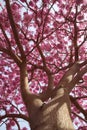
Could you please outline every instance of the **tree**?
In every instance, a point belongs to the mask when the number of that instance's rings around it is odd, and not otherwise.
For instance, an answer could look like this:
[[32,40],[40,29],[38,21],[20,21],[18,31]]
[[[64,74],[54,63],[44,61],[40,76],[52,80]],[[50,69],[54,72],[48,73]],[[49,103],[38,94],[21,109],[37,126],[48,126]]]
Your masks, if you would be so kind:
[[10,130],[14,126],[19,128],[17,129],[27,130],[26,126],[22,129],[18,119],[20,118],[30,123],[31,130],[74,130],[74,125],[73,127],[72,120],[75,126],[76,123],[78,130],[87,130],[87,107],[86,103],[87,95],[87,13],[87,5],[86,1],[80,0],[16,0],[5,0],[2,2],[1,0],[0,15],[0,77],[0,119],[1,125],[5,124],[7,130]]

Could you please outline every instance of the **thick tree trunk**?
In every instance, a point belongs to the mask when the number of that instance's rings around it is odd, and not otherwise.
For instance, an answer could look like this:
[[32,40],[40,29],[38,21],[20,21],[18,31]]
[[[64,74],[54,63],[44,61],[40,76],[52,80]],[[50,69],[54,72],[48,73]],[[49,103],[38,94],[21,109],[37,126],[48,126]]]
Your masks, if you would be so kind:
[[65,88],[61,88],[55,91],[54,92],[53,96],[49,103],[46,104],[42,102],[39,96],[37,95],[31,94],[30,90],[29,92],[28,83],[28,77],[26,68],[26,64],[23,64],[20,70],[21,89],[21,91],[22,97],[26,106],[29,116],[29,119],[30,123],[29,121],[31,128],[31,130],[74,130],[70,115],[70,105],[69,96],[66,89]]
[[70,113],[70,103],[68,94],[64,88],[60,88],[55,94],[55,96],[48,104],[44,104],[42,107],[38,109],[37,113],[31,118],[33,119],[30,119],[31,130],[74,130],[74,128],[71,120]]

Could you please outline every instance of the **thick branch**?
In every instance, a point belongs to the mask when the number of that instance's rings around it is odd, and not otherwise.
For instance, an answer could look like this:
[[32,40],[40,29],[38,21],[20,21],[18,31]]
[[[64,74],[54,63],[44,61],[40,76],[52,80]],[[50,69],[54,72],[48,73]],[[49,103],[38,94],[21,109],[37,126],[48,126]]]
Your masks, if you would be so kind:
[[73,88],[74,88],[77,83],[78,85],[79,80],[83,78],[82,77],[87,71],[87,65],[82,69],[80,70],[74,78],[68,85],[68,92],[70,93]]
[[15,22],[13,18],[13,17],[10,5],[9,0],[4,1],[6,2],[6,6],[9,19],[14,36],[15,40],[15,41],[19,49],[20,53],[22,57],[22,59],[25,59],[25,54],[22,46],[19,39],[18,32],[16,27]]
[[48,75],[48,83],[47,90],[46,91],[39,94],[40,99],[43,101],[45,101],[52,96],[54,84],[53,77],[52,75]]
[[52,90],[54,86],[53,76],[51,75],[52,74],[48,75],[48,89]]
[[80,67],[78,62],[76,62],[64,75],[63,77],[60,81],[58,85],[59,86],[66,87],[73,79],[75,74],[79,71]]
[[[87,64],[86,62],[81,63],[77,62],[64,74],[63,78],[60,80],[60,81],[58,85],[59,86],[57,89],[56,87],[54,91],[56,91],[59,87],[65,87],[66,88],[67,87],[68,88],[68,92],[70,93],[72,89],[76,84],[77,82],[78,84],[78,82],[82,77],[86,70],[86,68],[85,68],[80,71],[80,68],[86,64]],[[48,98],[52,95],[52,91],[47,90],[47,92],[42,93],[42,96],[41,94],[42,98],[42,100],[44,100]],[[43,93],[45,96],[43,96],[42,97]],[[81,74],[81,78],[80,76]]]
[[32,94],[29,89],[28,79],[28,75],[26,66],[26,62],[24,65],[23,63],[20,69],[20,78],[21,92],[22,97],[27,109],[28,113],[29,113],[29,117],[31,117],[31,119],[34,115],[35,113],[36,115],[37,109],[38,109],[42,106],[43,102],[41,100],[38,95]]

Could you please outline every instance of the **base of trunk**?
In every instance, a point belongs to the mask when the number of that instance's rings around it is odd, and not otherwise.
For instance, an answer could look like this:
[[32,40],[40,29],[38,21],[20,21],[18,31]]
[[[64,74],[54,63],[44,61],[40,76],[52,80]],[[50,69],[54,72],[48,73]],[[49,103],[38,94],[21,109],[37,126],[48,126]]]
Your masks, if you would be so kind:
[[44,104],[42,108],[38,110],[34,117],[32,117],[31,121],[30,119],[31,130],[74,130],[74,129],[70,115],[70,105],[69,96],[66,92],[64,88],[60,88],[62,89],[59,89],[55,96],[48,104]]

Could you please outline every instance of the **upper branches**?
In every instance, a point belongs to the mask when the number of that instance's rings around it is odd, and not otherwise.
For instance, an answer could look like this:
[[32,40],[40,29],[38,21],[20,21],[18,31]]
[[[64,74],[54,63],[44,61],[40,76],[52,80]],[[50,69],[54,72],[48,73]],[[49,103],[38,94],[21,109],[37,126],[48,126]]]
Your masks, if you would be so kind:
[[5,49],[5,48],[1,46],[0,49],[1,52],[3,52],[13,59],[15,62],[15,64],[16,62],[19,67],[20,67],[20,66],[22,62],[20,58],[19,57],[19,56],[15,55],[17,54],[14,54],[12,50]]
[[3,28],[1,23],[0,22],[0,27],[5,38],[6,39],[7,47],[10,51],[11,48],[11,44],[5,32],[4,28]]
[[[70,67],[68,71],[66,71],[64,75],[61,79],[57,86],[67,88],[68,92],[70,93],[72,90],[76,85],[77,84],[79,83],[79,80],[81,80],[83,76],[87,71],[87,61],[81,63],[79,62],[77,62],[72,65],[72,67]],[[58,89],[57,87],[56,89]]]
[[13,16],[11,9],[9,0],[4,1],[6,2],[6,5],[8,16],[10,23],[13,33],[15,41],[19,49],[21,56],[22,60],[25,60],[25,53],[23,49],[22,44],[20,42],[18,33],[15,22]]

